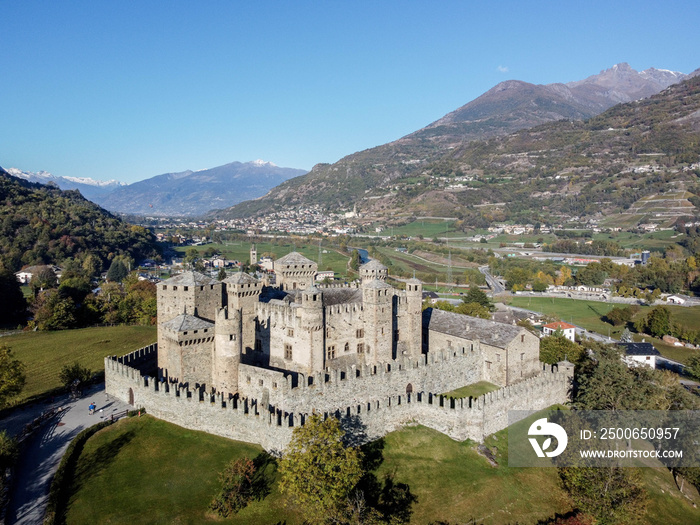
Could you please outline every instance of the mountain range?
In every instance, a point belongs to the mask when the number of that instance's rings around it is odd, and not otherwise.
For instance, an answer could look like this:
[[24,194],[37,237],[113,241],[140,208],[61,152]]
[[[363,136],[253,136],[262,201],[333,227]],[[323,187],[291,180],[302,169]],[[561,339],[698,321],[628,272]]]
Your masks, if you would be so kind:
[[156,216],[197,216],[217,208],[225,208],[245,200],[258,198],[274,187],[291,178],[305,174],[306,170],[279,167],[272,163],[259,160],[245,163],[235,162],[210,169],[163,174],[127,185],[116,181],[105,182],[67,177],[56,177],[47,172],[31,173],[12,168],[7,171],[12,175],[33,182],[52,183],[63,189],[78,189],[85,197],[112,212]]
[[[564,84],[537,85],[515,80],[502,82],[476,99],[421,129],[393,142],[346,156],[334,164],[318,164],[305,176],[290,180],[275,188],[263,198],[237,205],[215,215],[222,218],[265,214],[273,209],[318,204],[335,209],[351,209],[356,203],[361,210],[379,212],[382,205],[390,206],[390,201],[381,197],[401,186],[400,181],[429,173],[456,149],[496,137],[503,137],[521,130],[556,121],[580,121],[595,116],[619,103],[637,100],[659,92],[671,85],[695,75],[698,71],[690,75],[654,68],[638,72],[624,62],[583,80]],[[423,203],[417,208],[430,215],[430,207]],[[411,213],[411,205],[403,211]]]

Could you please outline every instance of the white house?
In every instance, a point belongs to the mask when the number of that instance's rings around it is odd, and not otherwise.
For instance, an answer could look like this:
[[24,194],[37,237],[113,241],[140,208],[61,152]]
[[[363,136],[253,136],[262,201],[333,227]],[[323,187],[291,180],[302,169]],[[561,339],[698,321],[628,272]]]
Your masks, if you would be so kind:
[[669,303],[681,305],[685,303],[686,299],[677,295],[671,295],[666,298]]
[[544,336],[549,336],[554,334],[557,330],[561,330],[565,338],[571,340],[569,341],[575,342],[575,326],[561,321],[550,323],[542,326]]
[[660,352],[649,342],[633,343],[618,343],[618,346],[624,349],[625,353],[622,359],[628,366],[646,366],[655,369],[656,367],[656,356],[660,356]]

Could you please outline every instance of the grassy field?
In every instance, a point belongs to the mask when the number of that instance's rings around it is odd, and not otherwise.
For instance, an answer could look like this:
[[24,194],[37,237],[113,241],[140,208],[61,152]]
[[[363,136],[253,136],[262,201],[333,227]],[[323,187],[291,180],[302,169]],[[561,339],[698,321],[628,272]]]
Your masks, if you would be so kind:
[[[207,507],[218,488],[217,475],[228,461],[245,456],[262,459],[260,447],[188,430],[145,416],[122,421],[99,432],[88,441],[78,464],[67,516],[67,524],[98,523],[127,524],[164,523],[192,524],[212,522],[239,524],[301,524],[302,518],[286,507],[277,489],[275,466],[269,462],[264,469],[271,493],[263,499],[254,502],[230,519],[213,518]],[[389,477],[396,483],[406,484],[417,499],[412,506],[412,523],[423,524],[439,520],[464,524],[473,518],[479,524],[532,523],[571,510],[571,504],[560,486],[555,469],[507,468],[507,429],[488,438],[486,444],[495,454],[499,466],[493,466],[477,452],[473,442],[457,442],[433,430],[418,425],[390,433],[373,447],[379,454],[379,466],[374,472],[380,485]],[[667,470],[643,469],[645,485],[651,495],[647,522],[670,524],[698,523],[700,512],[691,505],[700,501],[695,492],[691,502],[682,498]]]
[[480,381],[478,382],[443,394],[443,395],[457,399],[471,397],[476,398],[489,392],[491,392],[499,389],[499,386],[487,381]]
[[[508,299],[509,305],[528,309],[548,315],[555,316],[566,322],[570,322],[589,330],[618,339],[625,326],[613,326],[600,318],[615,306],[625,306],[608,303],[562,298],[516,296]],[[669,305],[665,307],[671,312],[672,320],[692,329],[697,329],[700,325],[700,307],[685,307]],[[647,341],[652,342],[662,355],[671,359],[685,363],[693,355],[700,351],[669,345],[659,339],[646,337]],[[649,313],[650,307],[643,305],[634,320]],[[634,334],[635,341],[641,341],[642,336]]]
[[71,364],[76,361],[96,372],[104,369],[103,358],[108,355],[122,355],[155,342],[157,338],[156,326],[115,326],[48,332],[25,332],[0,338],[0,343],[5,344],[12,348],[16,357],[26,365],[26,384],[21,394],[12,403],[20,403],[36,397],[60,386],[59,374],[64,364]]
[[[392,227],[388,227],[383,231],[376,235],[385,236],[389,235],[400,236],[416,237],[420,235],[429,240],[438,237],[451,237],[457,235],[465,235],[461,232],[454,231],[454,221],[434,219],[422,219],[402,226]],[[378,223],[377,226],[383,226]]]

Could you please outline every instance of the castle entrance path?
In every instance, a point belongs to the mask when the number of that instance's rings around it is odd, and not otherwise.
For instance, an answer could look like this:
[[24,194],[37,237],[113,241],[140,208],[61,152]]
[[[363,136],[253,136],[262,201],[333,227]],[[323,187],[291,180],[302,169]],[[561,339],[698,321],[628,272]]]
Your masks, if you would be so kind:
[[[9,506],[7,510],[6,523],[28,525],[41,524],[45,513],[50,485],[54,474],[69,444],[82,430],[111,417],[132,407],[106,394],[104,390],[104,383],[89,388],[78,400],[71,400],[68,395],[57,397],[50,403],[38,403],[33,407],[17,410],[0,421],[0,430],[7,430],[10,435],[18,435],[26,425],[48,410],[60,408],[59,412],[42,425],[26,440],[14,474]],[[88,407],[92,401],[97,406],[94,414],[90,415]]]

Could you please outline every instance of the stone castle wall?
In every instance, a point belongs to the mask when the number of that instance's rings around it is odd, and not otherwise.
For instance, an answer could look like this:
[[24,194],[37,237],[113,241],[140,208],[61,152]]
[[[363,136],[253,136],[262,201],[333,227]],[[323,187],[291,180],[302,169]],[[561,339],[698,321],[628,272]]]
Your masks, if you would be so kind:
[[[431,384],[427,379],[429,369],[436,373],[443,367],[454,367],[454,359],[469,359],[465,356],[442,356],[433,363],[415,366],[393,362],[394,369],[349,379],[331,379],[317,383],[318,391],[311,387],[304,387],[305,378],[299,378],[299,386],[293,389],[291,375],[278,385],[278,389],[285,392],[284,404],[273,404],[272,389],[263,392],[262,398],[238,397],[229,398],[219,394],[211,394],[202,389],[187,389],[144,374],[140,371],[156,354],[155,344],[126,356],[105,358],[106,392],[138,407],[144,407],[154,416],[187,428],[204,431],[233,439],[256,443],[271,451],[282,451],[289,441],[294,427],[301,425],[311,413],[316,412],[340,418],[352,442],[358,444],[378,438],[406,424],[421,424],[439,431],[457,440],[472,439],[481,442],[487,435],[507,427],[507,410],[538,410],[567,401],[574,369],[544,366],[540,374],[524,381],[477,398],[454,400],[428,392],[445,391],[444,387],[419,392],[383,395],[383,390],[360,390],[371,381],[402,385],[405,379],[424,376],[426,385]],[[254,377],[256,381],[280,379],[267,369],[264,375]],[[342,397],[353,384],[356,397]],[[342,399],[336,405],[325,399]]]

